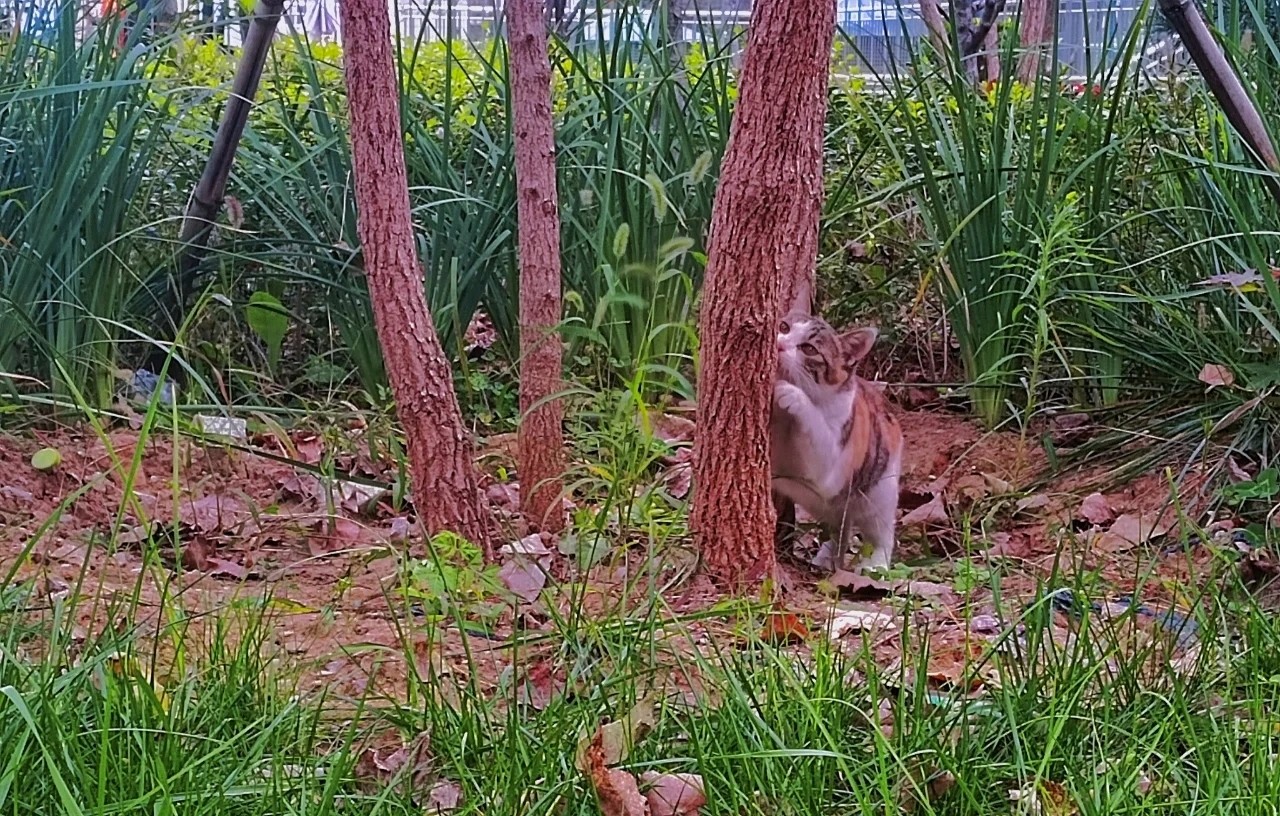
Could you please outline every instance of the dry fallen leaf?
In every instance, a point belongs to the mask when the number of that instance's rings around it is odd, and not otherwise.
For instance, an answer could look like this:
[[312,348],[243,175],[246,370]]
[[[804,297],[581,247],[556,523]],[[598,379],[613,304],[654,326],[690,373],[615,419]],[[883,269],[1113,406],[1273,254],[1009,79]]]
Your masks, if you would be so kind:
[[957,594],[952,586],[935,582],[919,580],[903,580],[891,582],[894,594],[905,594],[914,596],[927,601],[932,600],[944,603],[951,603],[957,600]]
[[586,746],[579,764],[595,792],[603,816],[647,816],[648,804],[646,798],[640,794],[636,778],[628,772],[609,768],[605,755],[605,736],[603,727]]
[[683,499],[689,494],[692,483],[692,465],[691,448],[681,448],[673,459],[674,463],[664,471],[661,477],[665,489],[672,498]]
[[528,669],[525,679],[520,691],[521,698],[536,710],[543,711],[559,693],[564,686],[564,679],[561,673],[554,670],[549,662],[543,661],[535,664]]
[[1105,496],[1098,492],[1094,492],[1083,500],[1078,511],[1079,517],[1093,525],[1101,525],[1114,518],[1114,513]]
[[921,764],[915,763],[899,785],[899,804],[903,813],[912,814],[925,802],[931,802],[939,799],[955,786],[957,779],[951,772],[945,770],[928,772]]
[[1248,471],[1247,471],[1238,464],[1234,456],[1228,456],[1226,460],[1231,480],[1236,483],[1249,481],[1253,478]]
[[1008,791],[1009,799],[1014,803],[1016,812],[1030,816],[1075,816],[1079,811],[1078,807],[1071,798],[1064,786],[1060,783],[1048,780],[1040,780],[1036,785],[1028,784],[1019,789]]
[[199,498],[189,505],[183,505],[180,512],[180,519],[191,526],[196,532],[220,532],[243,524],[251,516],[243,502],[235,498],[223,495],[213,494]]
[[210,576],[226,575],[237,580],[244,580],[248,577],[249,571],[246,567],[236,562],[220,558],[208,558]]
[[214,546],[202,537],[192,537],[184,542],[181,549],[182,568],[195,571],[204,572],[210,570],[212,555],[215,550]]
[[1222,365],[1216,364],[1205,364],[1198,375],[1198,379],[1206,384],[1210,390],[1215,387],[1230,387],[1234,382],[1234,376],[1230,369]]
[[960,477],[951,483],[950,490],[953,499],[964,505],[972,504],[980,501],[988,495],[991,489],[987,478],[979,474],[968,474]]
[[613,721],[600,726],[590,740],[584,739],[579,745],[576,767],[587,773],[590,747],[598,744],[602,752],[601,757],[606,765],[614,765],[626,759],[634,745],[643,739],[656,724],[656,717],[652,701],[647,697],[635,704],[622,719]]
[[462,797],[462,790],[459,784],[451,780],[437,780],[432,786],[428,794],[425,810],[426,814],[442,814],[451,812],[457,809],[461,803]]
[[919,524],[946,524],[949,520],[941,494],[933,496],[929,501],[906,514],[900,521],[901,526],[909,526]]
[[802,642],[809,636],[809,628],[799,616],[794,613],[779,608],[774,610],[768,615],[762,628],[761,637],[764,641],[775,644],[781,644],[793,642]]
[[1013,484],[1002,478],[988,473],[983,473],[982,476],[986,482],[987,486],[992,493],[999,495],[1009,494],[1015,492],[1015,488]]
[[1044,494],[1032,494],[1017,501],[1015,507],[1017,512],[1021,512],[1043,508],[1049,503],[1049,497]]
[[651,423],[653,436],[669,444],[673,444],[692,441],[697,427],[694,422],[688,418],[659,412],[647,415]]
[[641,780],[647,787],[645,794],[651,816],[680,816],[684,814],[697,814],[706,801],[701,775],[684,773],[664,774],[653,771],[646,771],[641,776]]
[[525,602],[534,602],[545,586],[547,579],[547,571],[535,560],[524,557],[516,556],[505,562],[500,569],[498,577],[510,591]]
[[312,555],[322,555],[359,545],[361,541],[364,528],[361,524],[342,516],[334,516],[328,520],[323,518],[315,519],[311,525],[312,529],[307,542]]
[[1118,517],[1108,530],[1095,537],[1092,546],[1099,551],[1109,553],[1123,552],[1166,534],[1176,524],[1176,516],[1171,510],[1142,513],[1127,513]]
[[540,533],[533,533],[499,548],[499,554],[510,555],[539,557],[551,555],[551,551],[546,545]]

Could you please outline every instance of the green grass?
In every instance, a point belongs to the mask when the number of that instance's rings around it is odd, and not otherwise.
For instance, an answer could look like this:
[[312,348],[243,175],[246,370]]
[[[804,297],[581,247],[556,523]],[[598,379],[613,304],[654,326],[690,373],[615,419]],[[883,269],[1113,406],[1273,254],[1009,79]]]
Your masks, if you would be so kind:
[[[1056,575],[1033,599],[1006,597],[1000,565],[974,559],[955,571],[968,589],[993,589],[1012,628],[994,657],[1001,683],[971,697],[888,671],[853,644],[782,648],[759,639],[766,611],[741,602],[678,616],[668,606],[696,563],[685,530],[686,505],[654,482],[670,450],[634,421],[668,396],[691,396],[702,244],[735,92],[730,43],[707,37],[677,66],[654,40],[634,49],[578,43],[554,46],[573,456],[577,551],[634,567],[601,613],[587,614],[581,582],[503,644],[504,673],[487,669],[476,633],[509,615],[474,565],[404,558],[403,590],[386,598],[406,642],[465,644],[464,665],[413,678],[395,699],[314,694],[274,643],[281,609],[261,597],[194,613],[153,560],[140,576],[163,589],[159,607],[141,604],[140,584],[110,605],[87,568],[68,587],[4,578],[0,590],[0,813],[423,813],[423,787],[442,779],[462,787],[461,814],[598,813],[588,782],[574,766],[579,738],[650,698],[658,722],[625,767],[702,774],[712,814],[902,813],[914,789],[914,813],[1010,814],[1010,792],[1059,783],[1075,805],[1045,813],[1272,813],[1279,788],[1280,620],[1235,585],[1197,602],[1203,661],[1175,672],[1158,642],[1130,652],[1120,624],[1094,620],[1066,644],[1049,639],[1050,586],[1071,586],[1083,600],[1102,591],[1097,575]],[[1264,464],[1275,457],[1279,290],[1269,276],[1249,292],[1194,285],[1208,277],[1275,262],[1274,210],[1235,138],[1195,82],[1147,88],[1114,64],[1089,68],[1106,94],[1070,96],[1049,82],[1028,90],[1007,80],[981,95],[918,58],[880,97],[855,84],[833,89],[823,275],[832,313],[910,318],[913,294],[930,288],[949,311],[976,413],[993,424],[1014,415],[1031,434],[1042,410],[1085,405],[1114,430],[1080,448],[1076,460],[1113,462],[1116,473],[1142,473],[1169,455]],[[217,48],[132,48],[117,57],[97,42],[48,50],[20,37],[0,59],[0,137],[15,148],[0,159],[0,373],[37,377],[45,390],[4,413],[28,422],[46,396],[98,423],[115,396],[111,370],[161,333],[147,304],[167,265],[165,239],[197,170],[229,64]],[[220,232],[177,355],[190,375],[186,397],[289,423],[350,398],[383,407],[385,374],[358,268],[344,97],[334,48],[297,42],[276,50],[231,183],[246,222]],[[503,429],[514,421],[514,192],[505,57],[498,41],[473,50],[408,39],[400,54],[408,163],[429,296],[472,419]],[[372,768],[364,740],[385,727],[431,738],[426,780],[409,792]],[[250,331],[245,308],[258,291],[280,297],[290,312],[282,360]],[[1279,50],[1262,36],[1235,53],[1273,119]],[[461,331],[478,308],[493,316],[501,342],[476,362],[461,351]],[[553,667],[566,689],[539,710],[518,696],[526,667]],[[1229,1],[1214,8],[1220,29],[1254,28],[1265,10]],[[873,273],[843,264],[840,247],[853,238],[886,255]],[[930,643],[913,615],[902,614],[904,664],[917,665]],[[1256,485],[1246,509],[1261,541],[1275,496]],[[1237,382],[1207,394],[1196,376],[1205,362],[1227,366]],[[366,440],[402,458],[386,413],[373,418]],[[689,705],[673,680],[695,675],[706,695]],[[109,463],[131,488],[141,476],[137,459]],[[121,507],[101,547],[113,552],[130,507]],[[178,418],[152,405],[143,435]],[[1135,457],[1133,439],[1165,445]],[[1126,62],[1141,44],[1140,30],[1125,43]]]
[[[574,533],[581,543],[602,534],[614,567],[628,563],[626,590],[609,590],[605,607],[586,612],[584,583],[572,579],[544,596],[544,611],[513,632],[478,568],[436,546],[424,562],[449,579],[432,583],[406,558],[384,601],[402,645],[349,643],[353,656],[375,650],[417,668],[402,686],[368,688],[354,699],[298,680],[317,666],[290,657],[277,638],[297,603],[272,600],[270,585],[248,583],[197,609],[147,541],[134,588],[111,593],[87,560],[74,578],[4,578],[0,592],[0,813],[122,813],[420,813],[433,785],[458,786],[463,814],[597,813],[590,782],[575,766],[580,739],[646,701],[655,708],[654,727],[622,764],[628,770],[697,773],[708,791],[707,814],[939,813],[984,816],[1011,813],[1010,791],[1062,790],[1074,805],[1049,813],[1268,813],[1280,788],[1277,743],[1280,739],[1280,620],[1250,597],[1225,558],[1203,584],[1179,588],[1192,610],[1199,659],[1171,661],[1174,632],[1144,641],[1134,635],[1135,610],[1097,614],[1089,606],[1108,592],[1097,573],[1071,566],[1076,542],[1064,537],[1060,562],[1028,598],[1011,591],[1009,564],[964,562],[965,593],[983,593],[1004,623],[990,645],[975,640],[970,667],[942,661],[938,683],[919,669],[933,652],[963,647],[963,618],[900,600],[887,603],[901,635],[896,655],[854,633],[834,645],[818,625],[804,647],[762,640],[769,609],[752,601],[722,601],[696,612],[674,613],[670,605],[688,578],[682,511],[653,487],[655,460],[668,450],[635,426],[635,391],[584,399],[572,440],[583,465]],[[392,749],[422,737],[429,753],[396,769]],[[533,706],[521,690],[541,672],[561,679],[542,688],[545,703]],[[135,483],[142,467],[136,459],[115,465],[127,485]],[[122,548],[114,534],[94,542],[100,559]],[[22,558],[59,529],[51,522],[36,532]],[[1078,618],[1058,612],[1066,592]],[[976,694],[966,677],[984,678]]]
[[[993,656],[1003,682],[975,697],[936,689],[876,667],[851,639],[842,652],[816,634],[812,651],[775,647],[756,638],[763,615],[741,604],[677,619],[656,594],[604,617],[555,619],[548,630],[510,638],[506,657],[514,666],[549,665],[564,671],[567,689],[541,711],[520,702],[512,674],[488,692],[450,672],[418,678],[408,705],[295,695],[291,673],[273,658],[271,604],[247,601],[172,623],[150,643],[127,623],[120,632],[72,638],[77,602],[34,598],[28,584],[5,587],[0,615],[0,737],[7,750],[0,771],[0,811],[88,813],[419,813],[408,791],[360,764],[367,735],[394,725],[405,740],[427,733],[431,759],[423,786],[444,779],[461,785],[464,813],[596,813],[589,784],[573,766],[578,740],[607,720],[622,718],[643,697],[656,703],[656,727],[624,764],[631,771],[692,772],[704,777],[710,814],[900,812],[907,796],[921,813],[1001,814],[1010,812],[1009,792],[1048,782],[1061,784],[1081,813],[1268,813],[1280,788],[1276,755],[1280,624],[1246,602],[1206,602],[1198,612],[1201,662],[1180,672],[1170,668],[1159,644],[1122,652],[1124,618],[1080,623],[1079,636],[1067,646],[1045,637],[1050,601],[1043,595],[1022,610],[1012,598],[1005,600],[1010,627],[1026,626]],[[908,666],[923,655],[926,642],[907,616],[900,619]],[[403,620],[430,642],[461,637],[451,621],[425,625]],[[692,701],[669,682],[678,674],[697,676],[706,696]],[[945,775],[954,779],[940,798],[931,798],[922,786]],[[111,620],[137,621],[141,609],[118,608]],[[170,669],[162,688],[151,680],[163,665]]]

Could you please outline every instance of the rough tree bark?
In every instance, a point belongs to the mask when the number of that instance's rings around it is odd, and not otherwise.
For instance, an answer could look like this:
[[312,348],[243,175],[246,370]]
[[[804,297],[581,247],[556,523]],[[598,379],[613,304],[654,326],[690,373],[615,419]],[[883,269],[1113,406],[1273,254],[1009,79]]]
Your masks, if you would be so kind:
[[983,66],[982,77],[985,82],[993,83],[999,80],[1001,72],[1001,52],[999,44],[998,28],[994,27],[989,28],[982,45]]
[[564,462],[562,401],[553,398],[562,388],[562,347],[556,327],[562,316],[560,250],[554,135],[551,105],[551,74],[545,18],[539,0],[510,0],[506,3],[515,143],[520,276],[520,334],[521,356],[519,393],[522,419],[517,433],[522,511],[535,528],[557,533],[564,527],[562,499]]
[[835,15],[834,0],[758,0],[753,9],[738,99],[714,205],[700,318],[701,362],[693,469],[696,486],[690,523],[708,573],[721,584],[738,592],[773,574],[776,564],[773,542],[775,513],[770,497],[768,425],[776,360],[776,328],[780,310],[811,277],[815,262],[822,187],[822,139]]
[[939,5],[938,0],[919,0],[920,14],[925,23],[927,34],[931,44],[940,58],[944,59],[949,52],[949,38],[947,33],[946,22]]
[[1017,78],[1022,84],[1029,85],[1035,82],[1041,71],[1044,49],[1050,38],[1056,16],[1056,4],[1051,4],[1051,0],[1023,0],[1019,34],[1021,54],[1018,61]]
[[244,130],[283,8],[284,0],[257,0],[233,81],[230,94],[222,115],[205,168],[192,193],[186,209],[179,238],[180,252],[177,275],[168,296],[170,301],[164,304],[179,323],[194,276],[207,250],[208,239],[223,201],[225,190],[236,152]]
[[348,95],[358,229],[375,323],[398,413],[407,435],[415,509],[429,534],[452,531],[481,546],[489,559],[493,558],[487,518],[482,510],[471,444],[465,432],[448,362],[437,336],[424,294],[422,269],[416,254],[404,155],[397,81],[390,38],[391,25],[386,0],[342,0],[340,10],[345,45],[344,72]]

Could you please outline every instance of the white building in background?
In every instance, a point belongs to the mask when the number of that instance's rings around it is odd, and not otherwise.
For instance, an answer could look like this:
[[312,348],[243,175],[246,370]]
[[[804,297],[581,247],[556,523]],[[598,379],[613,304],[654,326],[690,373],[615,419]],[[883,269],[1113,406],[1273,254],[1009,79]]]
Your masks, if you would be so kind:
[[[837,22],[843,38],[866,68],[882,72],[909,61],[910,42],[926,35],[917,0],[837,0]],[[1060,57],[1069,74],[1082,74],[1087,63],[1115,58],[1139,12],[1142,0],[1059,0]],[[503,0],[388,0],[393,20],[398,18],[401,36],[438,40],[449,38],[481,42],[500,32]],[[628,23],[629,39],[640,40],[653,25],[656,2],[624,2],[620,0],[563,0],[567,25],[561,31],[581,40],[611,39],[617,30],[620,14]],[[699,41],[706,25],[722,36],[747,27],[752,0],[671,0],[680,11],[680,24],[675,36],[686,41]],[[290,0],[282,30],[305,34],[315,39],[342,39],[336,0]],[[1153,57],[1168,44],[1156,42],[1147,49]],[[195,4],[202,0],[177,0]]]
[[[836,0],[839,36],[864,69],[882,73],[909,62],[912,41],[926,35],[917,0]],[[1140,0],[1058,0],[1060,57],[1067,73],[1082,75],[1086,65],[1114,59],[1139,12]],[[403,39],[441,40],[450,38],[479,43],[501,33],[502,0],[387,0],[393,22]],[[149,7],[162,16],[208,21],[231,46],[240,45],[243,16],[255,0],[18,0],[10,7],[10,18],[32,21],[48,18],[61,2],[74,2],[83,12],[83,30],[86,35],[107,4]],[[563,35],[579,40],[613,39],[620,30],[619,20],[626,20],[626,38],[637,42],[649,34],[655,22],[655,0],[547,0],[550,7],[563,9],[564,18],[558,26]],[[698,42],[710,26],[723,44],[733,32],[744,30],[749,21],[751,0],[671,0],[680,11],[676,38]],[[342,41],[338,0],[287,0],[279,32],[281,36],[304,36],[317,41]],[[1165,36],[1146,44],[1143,61],[1152,67],[1176,57],[1177,41]]]

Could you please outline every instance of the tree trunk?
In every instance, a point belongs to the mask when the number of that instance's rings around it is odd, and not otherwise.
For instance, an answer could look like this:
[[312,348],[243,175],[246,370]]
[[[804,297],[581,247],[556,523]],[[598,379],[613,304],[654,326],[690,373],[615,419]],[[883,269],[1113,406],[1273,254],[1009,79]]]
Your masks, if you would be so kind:
[[230,97],[225,106],[203,173],[193,190],[185,212],[179,239],[180,253],[177,274],[166,305],[175,319],[175,325],[180,324],[194,276],[207,251],[208,239],[222,205],[227,182],[283,8],[284,0],[258,0],[232,84]]
[[[806,56],[788,61],[796,64],[793,70],[814,73],[802,75],[798,86],[792,92],[802,89],[806,95],[802,103],[798,99],[794,110],[799,119],[787,133],[777,138],[780,143],[774,150],[781,150],[779,182],[784,188],[777,215],[781,216],[783,206],[791,209],[784,222],[795,226],[789,235],[780,236],[775,254],[779,275],[779,300],[775,310],[777,319],[792,310],[811,314],[819,241],[819,226],[824,195],[823,178],[823,156],[832,42],[835,30],[835,7],[833,2],[807,0],[803,5],[811,9],[813,24],[820,27],[813,31],[799,30],[794,36],[795,46],[805,52]],[[830,5],[830,23],[821,17]],[[776,326],[769,330],[776,334]]]
[[565,15],[566,5],[566,0],[547,0],[546,5],[546,23],[549,28],[556,28],[562,24]]
[[[1159,0],[1160,11],[1178,34],[1214,96],[1230,122],[1253,152],[1257,161],[1262,167],[1275,173],[1280,171],[1280,161],[1265,124],[1257,108],[1207,26],[1202,13],[1193,0]],[[1264,176],[1263,181],[1275,200],[1280,204],[1280,184],[1274,176]]]
[[998,32],[996,26],[988,29],[982,48],[984,67],[984,78],[986,82],[994,83],[999,80],[1001,71],[1001,53]]
[[947,56],[950,52],[949,41],[945,20],[940,9],[938,0],[919,0],[920,14],[925,23],[928,37],[943,65],[947,65]]
[[398,86],[390,39],[390,22],[386,0],[344,0],[339,4],[345,44],[344,73],[347,86],[358,227],[374,320],[398,414],[406,431],[415,507],[429,535],[452,530],[481,547],[489,560],[493,557],[488,522],[481,505],[471,444],[466,434],[452,381],[452,371],[436,334],[425,297],[422,270],[416,253],[403,147]]
[[995,26],[1006,0],[952,0],[951,5],[952,12],[951,18],[960,52],[959,57],[964,70],[975,82],[980,72],[976,56],[986,42],[990,33]]
[[1056,16],[1051,6],[1051,0],[1023,0],[1022,15],[1020,22],[1020,54],[1017,70],[1017,79],[1025,85],[1032,85],[1040,75],[1044,48],[1050,41],[1050,31],[1054,26],[1050,15]]
[[562,388],[562,347],[556,328],[562,316],[558,203],[554,135],[551,105],[551,74],[545,21],[540,0],[508,0],[506,7],[508,31],[516,165],[520,277],[520,403],[522,418],[518,432],[519,466],[522,511],[535,528],[558,533],[564,526],[562,503],[564,461],[562,401],[553,398]]
[[738,592],[772,575],[777,565],[773,546],[775,514],[770,495],[768,422],[776,362],[776,335],[781,306],[813,277],[822,191],[822,144],[835,13],[834,0],[758,0],[753,10],[738,99],[713,211],[700,321],[701,359],[693,469],[696,485],[690,523],[707,571],[718,581]]

